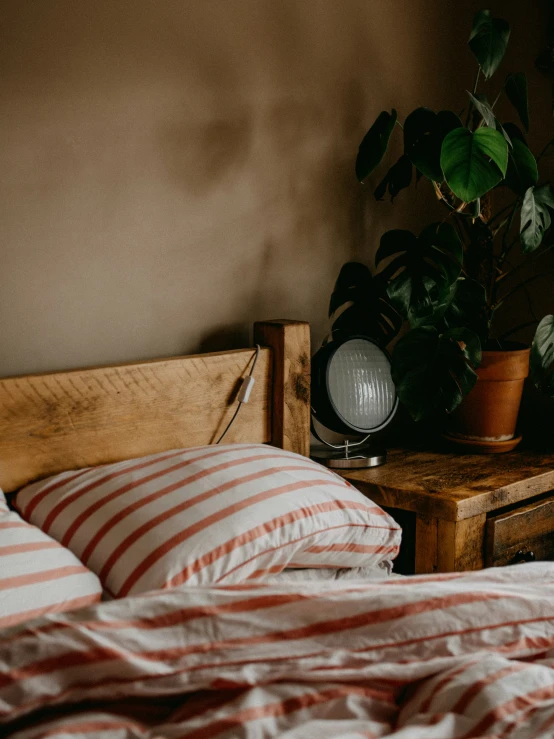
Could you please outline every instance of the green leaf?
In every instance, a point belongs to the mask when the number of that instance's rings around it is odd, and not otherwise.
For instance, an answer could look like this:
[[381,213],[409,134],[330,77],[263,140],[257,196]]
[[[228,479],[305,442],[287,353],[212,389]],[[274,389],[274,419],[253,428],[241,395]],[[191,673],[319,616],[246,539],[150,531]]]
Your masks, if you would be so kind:
[[508,145],[502,134],[494,129],[481,127],[473,133],[465,128],[459,128],[452,131],[447,135],[442,145],[441,164],[447,183],[456,196],[466,202],[472,201],[486,193],[498,184],[506,174],[508,159]]
[[413,111],[406,119],[404,126],[404,147],[405,153],[416,168],[431,180],[442,182],[444,178],[440,163],[440,158],[442,143],[447,134],[454,129],[462,126],[460,119],[450,111],[441,111],[437,114],[424,106]]
[[531,350],[530,358],[531,376],[536,387],[543,392],[551,397],[554,397],[554,315],[547,315],[542,319],[537,328]]
[[437,305],[435,314],[436,320],[443,320],[445,325],[449,328],[468,328],[478,336],[482,344],[487,342],[490,327],[486,309],[487,305],[486,291],[483,285],[476,280],[466,277],[459,277],[457,281],[443,293]]
[[523,144],[527,145],[527,143],[524,135],[518,127],[518,126],[511,122],[503,123],[503,128],[508,135],[512,143],[514,139],[520,140]]
[[372,338],[382,346],[386,346],[398,333],[402,324],[402,319],[391,305],[387,297],[385,287],[381,282],[373,278],[367,265],[355,262],[348,262],[342,267],[336,282],[329,306],[329,316],[337,315],[333,322],[332,331],[334,338],[363,334]]
[[388,284],[387,293],[394,308],[414,326],[428,321],[433,314],[440,294],[456,281],[461,271],[463,248],[455,229],[448,223],[434,223],[423,229],[419,237],[408,231],[400,230],[390,230],[383,235],[376,256],[376,266],[389,257],[395,258],[376,276]]
[[520,236],[523,247],[523,251],[528,253],[536,250],[542,242],[545,233],[551,225],[551,216],[548,207],[554,208],[554,191],[550,185],[544,185],[539,188],[531,187],[526,191],[521,210],[521,215]]
[[549,184],[545,184],[540,187],[535,189],[535,198],[540,202],[545,205],[549,206],[550,208],[554,208],[554,188]]
[[499,66],[505,53],[510,35],[510,26],[506,21],[491,17],[490,11],[483,10],[476,13],[469,41],[469,45],[479,64],[486,78],[489,79]]
[[[481,343],[478,336],[470,330],[464,327],[450,329],[442,335],[456,341],[464,356],[475,369],[480,365],[482,358],[482,354]],[[469,390],[473,386],[473,381]]]
[[411,184],[413,167],[411,162],[408,157],[404,154],[398,160],[389,170],[374,192],[374,196],[376,200],[383,200],[385,194],[388,188],[392,203],[394,199],[402,189],[407,188]]
[[357,178],[360,182],[364,182],[367,178],[375,169],[382,160],[387,149],[389,140],[397,119],[397,112],[393,109],[391,113],[385,111],[381,112],[374,123],[366,134],[359,147],[355,168]]
[[523,196],[529,187],[536,186],[538,179],[538,170],[536,161],[533,155],[526,145],[517,138],[513,138],[512,149],[509,153],[508,167],[506,177],[503,183],[511,189],[518,195]]
[[451,413],[473,387],[477,379],[474,369],[480,361],[480,343],[478,337],[467,329],[456,329],[441,333],[434,327],[427,326],[411,330],[397,342],[392,357],[392,375],[400,400],[408,409],[415,420],[432,417],[444,412]]
[[491,128],[496,129],[496,121],[494,113],[487,99],[486,95],[482,94],[473,95],[471,92],[467,91],[470,98],[474,106],[482,117],[486,125]]
[[459,277],[463,260],[463,247],[456,230],[450,223],[432,223],[422,230],[419,237],[419,241],[424,250],[428,252],[427,259],[436,262],[440,267],[444,276],[444,284],[453,284]]
[[509,149],[511,149],[513,145],[510,137],[507,131],[506,130],[499,121],[495,117],[495,121],[496,129],[501,132],[505,139],[508,145]]
[[508,76],[505,83],[505,89],[508,98],[515,108],[524,127],[526,132],[529,132],[529,117],[528,94],[528,87],[525,73],[517,73]]

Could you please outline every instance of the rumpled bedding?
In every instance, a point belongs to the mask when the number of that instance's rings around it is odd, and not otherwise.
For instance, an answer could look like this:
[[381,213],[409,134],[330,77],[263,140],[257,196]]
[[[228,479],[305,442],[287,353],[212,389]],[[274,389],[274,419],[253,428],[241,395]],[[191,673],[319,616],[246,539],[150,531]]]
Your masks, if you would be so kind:
[[[385,560],[376,565],[370,565],[365,567],[349,568],[286,568],[280,572],[266,576],[264,580],[275,582],[306,581],[361,580],[382,579],[392,575],[393,565],[392,561]],[[402,576],[394,574],[397,578]]]
[[187,739],[275,737],[311,739],[366,737],[392,737],[396,739],[489,738],[513,739],[554,737],[554,563],[532,563],[477,572],[386,579],[372,582],[276,583],[174,589],[102,604],[69,613],[50,616],[0,632],[0,736],[21,739],[80,737],[99,739]]

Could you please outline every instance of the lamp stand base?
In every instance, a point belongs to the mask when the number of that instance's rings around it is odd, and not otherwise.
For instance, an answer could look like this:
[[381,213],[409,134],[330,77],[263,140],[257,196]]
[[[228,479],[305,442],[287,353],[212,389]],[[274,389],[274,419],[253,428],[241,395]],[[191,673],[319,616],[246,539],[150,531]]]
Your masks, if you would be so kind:
[[385,463],[387,458],[386,450],[372,447],[367,447],[360,449],[356,449],[354,453],[349,453],[344,449],[318,449],[311,452],[311,458],[325,466],[334,469],[346,469],[367,468],[379,466]]

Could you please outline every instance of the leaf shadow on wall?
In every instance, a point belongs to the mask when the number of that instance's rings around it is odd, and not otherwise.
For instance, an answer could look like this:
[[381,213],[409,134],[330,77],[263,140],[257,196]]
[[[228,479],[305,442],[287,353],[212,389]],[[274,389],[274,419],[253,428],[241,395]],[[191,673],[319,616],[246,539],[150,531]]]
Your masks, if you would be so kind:
[[252,118],[245,107],[234,112],[228,111],[226,117],[215,117],[211,120],[205,120],[196,122],[186,121],[170,125],[161,135],[161,149],[166,163],[167,171],[175,182],[188,193],[194,196],[203,196],[219,184],[222,180],[243,168],[249,156],[252,136]]

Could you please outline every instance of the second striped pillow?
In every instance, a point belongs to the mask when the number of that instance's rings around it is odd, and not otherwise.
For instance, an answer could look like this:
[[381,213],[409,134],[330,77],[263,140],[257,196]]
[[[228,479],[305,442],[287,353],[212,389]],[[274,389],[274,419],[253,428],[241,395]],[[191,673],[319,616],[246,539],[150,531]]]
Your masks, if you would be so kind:
[[18,514],[9,510],[3,494],[0,489],[0,629],[46,614],[71,610],[97,602],[101,599],[101,588],[97,577],[83,566],[74,555],[35,527],[23,521]]
[[117,597],[186,584],[233,583],[260,578],[290,567],[360,567],[393,559],[398,552],[401,533],[398,526],[388,514],[331,471],[302,456],[265,445],[243,444],[176,450],[100,467],[64,473],[23,488],[14,501],[21,515],[75,553],[86,566],[97,573],[108,592]]

